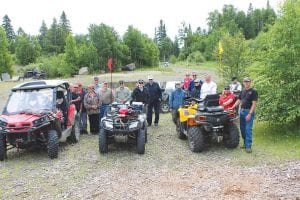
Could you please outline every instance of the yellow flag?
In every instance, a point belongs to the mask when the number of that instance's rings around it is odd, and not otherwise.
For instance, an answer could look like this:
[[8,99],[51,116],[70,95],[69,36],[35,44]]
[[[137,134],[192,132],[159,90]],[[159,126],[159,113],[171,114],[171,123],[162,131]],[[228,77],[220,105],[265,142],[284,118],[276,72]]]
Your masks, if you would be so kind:
[[219,42],[219,53],[220,55],[223,54],[224,51],[223,46],[220,40]]

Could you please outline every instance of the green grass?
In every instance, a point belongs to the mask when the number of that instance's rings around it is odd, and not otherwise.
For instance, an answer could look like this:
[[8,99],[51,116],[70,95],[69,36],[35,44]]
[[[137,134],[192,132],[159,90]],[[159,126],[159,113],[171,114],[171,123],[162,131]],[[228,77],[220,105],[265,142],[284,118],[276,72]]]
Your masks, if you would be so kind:
[[294,126],[282,125],[271,125],[265,122],[263,123],[255,123],[254,134],[254,149],[257,145],[257,147],[266,151],[270,155],[271,155],[275,158],[282,160],[286,160],[295,158],[300,159],[300,131],[299,127]]
[[[255,166],[263,164],[275,164],[275,165],[283,163],[287,161],[292,160],[300,159],[300,132],[299,127],[289,126],[270,125],[266,122],[257,122],[254,124],[253,135],[253,144],[252,148],[253,152],[250,154],[244,152],[244,149],[238,148],[228,152],[228,156],[227,154],[226,157],[230,158],[232,163],[241,166]],[[240,137],[240,144],[241,146],[244,140]]]
[[214,61],[208,61],[200,64],[190,63],[189,63],[185,61],[181,61],[174,64],[172,65],[175,66],[182,66],[188,69],[199,69],[210,70],[214,70],[214,72],[217,68],[218,64],[218,62]]
[[141,71],[139,72],[148,71],[154,71],[169,72],[173,72],[173,70],[171,68],[167,67],[145,67],[141,68],[137,68],[135,71]]

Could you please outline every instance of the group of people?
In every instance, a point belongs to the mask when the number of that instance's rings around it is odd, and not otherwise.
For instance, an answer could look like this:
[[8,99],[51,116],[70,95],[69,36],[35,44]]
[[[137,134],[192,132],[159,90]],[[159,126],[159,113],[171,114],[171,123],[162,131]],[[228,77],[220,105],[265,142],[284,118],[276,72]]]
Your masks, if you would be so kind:
[[[104,116],[109,106],[113,102],[123,103],[130,102],[142,102],[145,106],[144,112],[147,113],[147,122],[148,126],[152,125],[153,109],[155,114],[154,121],[154,126],[157,126],[159,122],[160,103],[162,99],[162,91],[158,83],[154,81],[153,76],[148,76],[148,82],[146,83],[141,79],[137,81],[136,86],[132,91],[127,87],[125,85],[124,81],[120,80],[119,85],[114,91],[110,88],[108,82],[99,83],[99,78],[94,76],[94,82],[89,86],[87,91],[84,90],[81,83],[77,83],[71,86],[72,96],[72,101],[75,105],[76,109],[80,114],[81,121],[80,126],[81,133],[87,133],[87,116],[89,120],[91,134],[98,134],[101,120]],[[252,129],[254,118],[254,113],[256,106],[256,102],[258,98],[258,94],[256,90],[252,88],[251,84],[252,80],[247,77],[243,79],[244,88],[242,91],[242,85],[238,82],[237,77],[233,77],[230,85],[224,87],[224,89],[219,97],[219,105],[224,107],[224,110],[233,110],[239,106],[240,106],[240,128],[246,151],[250,153],[252,144]],[[217,94],[217,85],[209,74],[204,75],[204,81],[197,78],[197,73],[193,71],[191,79],[188,72],[182,82],[177,82],[175,85],[175,89],[169,97],[169,103],[170,109],[174,123],[176,123],[177,115],[177,109],[183,105],[185,96],[203,99],[210,94]]]
[[[254,112],[256,107],[256,103],[258,98],[258,93],[251,85],[252,80],[248,77],[243,79],[244,90],[242,90],[242,85],[238,81],[237,77],[232,77],[230,85],[224,87],[224,89],[219,97],[219,105],[224,107],[224,110],[233,110],[240,106],[240,129],[244,143],[243,148],[245,148],[248,153],[252,152],[251,145],[252,147],[252,130],[254,118]],[[197,78],[197,73],[193,71],[191,79],[189,73],[186,73],[185,77],[182,82],[175,83],[175,91],[172,92],[169,98],[169,104],[173,122],[176,123],[177,117],[177,109],[183,105],[185,96],[203,99],[210,94],[217,94],[217,84],[212,81],[211,75],[207,74],[204,77],[204,81]]]
[[70,85],[71,95],[72,93],[72,99],[71,103],[75,105],[77,112],[80,113],[80,132],[83,134],[88,133],[87,128],[87,119],[89,119],[90,129],[91,134],[99,134],[100,123],[111,103],[115,102],[119,103],[123,103],[135,101],[144,103],[146,109],[148,126],[152,126],[152,121],[153,109],[155,114],[154,125],[157,126],[159,122],[159,117],[160,103],[162,96],[160,87],[158,83],[154,82],[153,77],[148,76],[148,81],[146,84],[143,80],[139,80],[136,85],[136,88],[132,91],[127,87],[125,86],[125,82],[122,80],[119,81],[119,86],[113,91],[109,86],[108,82],[104,81],[105,82],[100,83],[98,77],[94,77],[93,83],[88,86],[87,91],[83,89],[82,84],[78,83]]

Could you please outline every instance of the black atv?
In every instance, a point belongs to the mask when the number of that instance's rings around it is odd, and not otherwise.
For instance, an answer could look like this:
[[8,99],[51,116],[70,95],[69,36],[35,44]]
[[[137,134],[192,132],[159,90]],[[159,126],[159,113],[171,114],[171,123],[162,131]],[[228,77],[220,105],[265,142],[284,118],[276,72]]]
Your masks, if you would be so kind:
[[99,135],[99,149],[100,153],[108,153],[108,144],[115,143],[113,142],[119,143],[123,143],[136,144],[137,152],[139,154],[144,154],[145,150],[145,144],[147,141],[147,135],[146,116],[143,112],[143,104],[138,102],[133,102],[132,105],[125,104],[113,103],[110,107],[104,118],[101,121],[101,125]]
[[199,152],[203,151],[207,143],[219,143],[223,142],[226,148],[236,148],[239,143],[239,130],[236,124],[234,123],[238,118],[234,110],[226,110],[221,106],[219,106],[219,94],[214,95],[207,95],[203,102],[199,103],[197,112],[194,116],[195,125],[189,127],[187,134],[191,151],[195,152]]

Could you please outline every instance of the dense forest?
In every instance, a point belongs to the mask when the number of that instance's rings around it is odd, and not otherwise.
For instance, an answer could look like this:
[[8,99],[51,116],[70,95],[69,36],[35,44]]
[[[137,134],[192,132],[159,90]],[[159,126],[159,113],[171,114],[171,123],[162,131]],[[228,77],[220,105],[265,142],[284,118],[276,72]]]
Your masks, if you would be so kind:
[[[76,73],[80,67],[84,66],[89,67],[90,71],[95,71],[104,70],[106,61],[108,57],[114,57],[114,67],[122,66],[134,62],[138,67],[149,66],[157,66],[160,61],[170,61],[183,60],[187,59],[191,62],[202,62],[206,60],[215,60],[214,54],[215,46],[223,36],[227,33],[231,35],[241,32],[246,39],[252,39],[256,37],[260,31],[268,31],[268,26],[273,24],[277,18],[273,8],[267,3],[266,8],[260,9],[254,9],[250,3],[247,13],[237,9],[232,5],[225,5],[221,11],[216,10],[210,13],[207,19],[208,26],[208,30],[204,30],[199,27],[193,32],[191,25],[182,22],[176,37],[172,40],[167,33],[167,25],[161,19],[157,27],[153,28],[155,34],[152,39],[133,26],[129,26],[123,36],[120,36],[114,28],[106,24],[90,24],[87,35],[77,35],[72,33],[71,21],[70,23],[65,12],[62,13],[58,21],[55,17],[49,28],[42,20],[38,35],[28,35],[20,26],[15,33],[13,25],[8,15],[4,15],[2,26],[6,34],[8,45],[9,54],[13,55],[13,62],[24,66],[33,63],[37,64],[41,67],[47,69],[48,73],[51,77],[66,75],[72,75]],[[52,70],[51,66],[59,66]]]
[[278,119],[279,122],[300,122],[300,0],[286,0],[280,9],[280,13],[276,13],[267,1],[266,8],[256,9],[250,4],[246,13],[236,8],[232,5],[224,5],[222,10],[216,10],[209,13],[207,19],[207,30],[200,27],[193,29],[188,23],[182,22],[175,38],[170,38],[167,33],[167,26],[162,19],[154,29],[154,38],[149,37],[133,26],[129,26],[126,32],[121,37],[113,27],[106,24],[91,24],[88,29],[88,34],[84,35],[73,34],[71,24],[64,11],[58,19],[54,18],[50,28],[42,21],[38,35],[29,35],[20,27],[15,33],[13,25],[8,15],[4,15],[2,26],[0,30],[0,72],[14,73],[12,68],[13,64],[21,65],[25,68],[38,67],[42,70],[46,71],[49,77],[71,76],[77,73],[80,67],[88,67],[91,73],[106,69],[106,62],[109,57],[113,57],[115,72],[121,66],[131,63],[135,63],[137,67],[145,67],[158,66],[160,61],[168,61],[172,63],[179,61],[185,61],[196,64],[207,61],[219,61],[218,71],[224,82],[228,82],[230,77],[235,76],[239,78],[249,74],[256,79],[256,86],[262,94],[260,100],[260,117],[267,120]]

